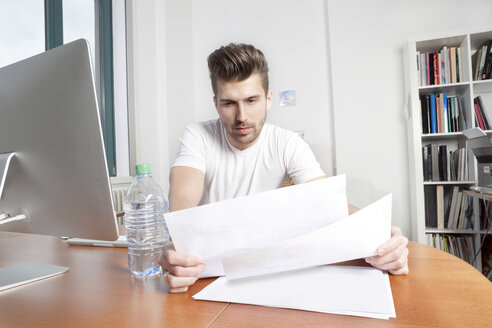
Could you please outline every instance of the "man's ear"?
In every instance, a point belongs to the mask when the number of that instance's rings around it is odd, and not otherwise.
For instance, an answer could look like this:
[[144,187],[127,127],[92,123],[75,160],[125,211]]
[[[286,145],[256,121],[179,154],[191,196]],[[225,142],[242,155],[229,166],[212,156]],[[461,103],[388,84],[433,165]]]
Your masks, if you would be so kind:
[[272,104],[273,98],[273,94],[271,90],[269,90],[266,95],[267,107],[266,109],[269,110]]
[[213,101],[216,109],[218,112],[218,105],[216,96],[214,94],[213,99]]

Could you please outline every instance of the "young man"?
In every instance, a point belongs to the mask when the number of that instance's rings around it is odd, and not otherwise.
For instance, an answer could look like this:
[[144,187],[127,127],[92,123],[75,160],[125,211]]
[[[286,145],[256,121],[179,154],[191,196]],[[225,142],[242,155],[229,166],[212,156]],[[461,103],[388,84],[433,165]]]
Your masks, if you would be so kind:
[[[220,119],[188,125],[182,137],[177,158],[171,170],[169,199],[171,212],[200,205],[278,188],[282,186],[287,177],[291,177],[296,184],[326,177],[308,145],[296,134],[265,122],[266,114],[272,103],[272,93],[268,88],[268,65],[262,52],[251,45],[241,44],[230,44],[215,51],[208,57],[208,63],[214,96],[213,100]],[[164,270],[169,273],[170,292],[185,292],[198,278],[204,267],[199,258],[175,252],[173,246],[170,244],[164,248],[160,263]],[[408,257],[407,239],[403,237],[399,228],[392,227],[392,238],[378,249],[378,256],[365,259],[372,265],[395,274],[408,274],[407,255]]]

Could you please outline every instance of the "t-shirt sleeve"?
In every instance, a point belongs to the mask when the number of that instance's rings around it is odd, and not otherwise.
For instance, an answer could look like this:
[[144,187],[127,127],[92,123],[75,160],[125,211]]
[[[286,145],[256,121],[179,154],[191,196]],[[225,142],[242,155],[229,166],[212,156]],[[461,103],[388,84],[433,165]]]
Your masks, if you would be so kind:
[[286,145],[284,154],[287,168],[287,173],[293,180],[295,184],[303,183],[315,178],[326,175],[321,168],[319,163],[316,159],[314,154],[309,146],[301,137],[294,133],[288,140]]
[[172,167],[179,166],[184,166],[198,169],[204,173],[206,172],[206,148],[207,144],[206,139],[207,138],[205,129],[197,124],[191,124],[186,127],[184,132],[180,139],[177,157]]

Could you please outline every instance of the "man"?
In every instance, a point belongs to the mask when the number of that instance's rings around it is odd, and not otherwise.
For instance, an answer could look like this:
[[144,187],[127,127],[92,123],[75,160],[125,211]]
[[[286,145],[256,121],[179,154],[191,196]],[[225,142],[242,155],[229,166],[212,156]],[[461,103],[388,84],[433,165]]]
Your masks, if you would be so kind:
[[[241,44],[230,44],[215,51],[208,57],[208,63],[214,96],[213,100],[220,119],[188,125],[182,137],[177,158],[171,170],[169,199],[171,212],[200,205],[278,188],[282,186],[287,177],[291,177],[296,184],[324,178],[325,176],[308,145],[296,134],[265,122],[266,114],[272,103],[272,93],[268,88],[268,65],[262,52],[251,45]],[[160,263],[164,270],[170,273],[168,279],[171,293],[185,292],[198,278],[204,267],[199,258],[175,252],[171,242],[164,248]],[[408,274],[407,255],[408,257],[407,239],[403,237],[399,228],[392,227],[392,238],[378,249],[378,255],[365,260],[376,267],[394,274]]]

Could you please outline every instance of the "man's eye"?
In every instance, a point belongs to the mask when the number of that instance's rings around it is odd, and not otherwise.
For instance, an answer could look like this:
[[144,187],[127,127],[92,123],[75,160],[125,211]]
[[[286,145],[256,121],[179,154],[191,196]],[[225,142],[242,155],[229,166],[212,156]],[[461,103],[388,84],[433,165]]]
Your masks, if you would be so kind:
[[258,100],[254,99],[249,99],[248,102],[250,104],[252,104],[256,102]]

